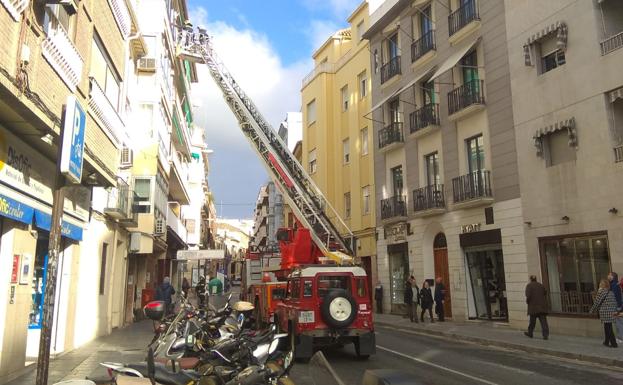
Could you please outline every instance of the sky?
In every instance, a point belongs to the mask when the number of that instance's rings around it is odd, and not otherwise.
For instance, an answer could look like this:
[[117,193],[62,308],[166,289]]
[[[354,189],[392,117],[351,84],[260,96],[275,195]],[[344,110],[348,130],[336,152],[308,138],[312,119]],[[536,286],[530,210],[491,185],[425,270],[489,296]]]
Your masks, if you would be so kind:
[[[212,37],[215,50],[237,82],[253,100],[265,117],[276,129],[289,111],[300,111],[300,92],[301,82],[305,75],[313,69],[312,53],[330,36],[339,29],[347,26],[346,19],[362,0],[188,0],[190,17],[193,24],[205,27]],[[195,123],[205,128],[208,148],[214,151],[210,156],[209,184],[214,196],[218,218],[252,218],[254,206],[260,187],[270,180],[263,165],[242,133],[233,115],[224,101],[221,92],[214,84],[205,66],[198,65],[198,83],[193,85],[192,92]]]

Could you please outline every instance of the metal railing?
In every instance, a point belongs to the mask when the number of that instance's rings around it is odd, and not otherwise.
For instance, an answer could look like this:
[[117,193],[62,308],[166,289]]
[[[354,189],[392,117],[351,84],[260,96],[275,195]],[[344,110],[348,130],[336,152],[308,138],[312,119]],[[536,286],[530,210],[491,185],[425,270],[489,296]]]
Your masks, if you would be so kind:
[[60,77],[67,85],[73,93],[82,76],[84,61],[74,44],[54,14],[51,12],[49,7],[46,7],[46,12],[50,20],[46,32],[47,37],[42,43],[42,53]]
[[448,16],[449,32],[450,37],[472,21],[479,20],[478,8],[475,0],[471,0],[453,12]]
[[404,196],[394,196],[389,198],[381,200],[381,219],[388,219],[396,217],[406,216],[407,211],[406,206],[406,200]]
[[601,41],[600,43],[601,51],[601,55],[605,55],[622,47],[623,47],[623,31],[619,33]]
[[484,91],[484,80],[473,79],[465,83],[459,87],[453,90],[448,93],[448,102],[449,116],[465,108],[475,104],[485,104]]
[[615,163],[622,162],[623,162],[623,146],[619,146],[614,148],[615,159]]
[[391,122],[390,125],[380,130],[378,134],[379,144],[379,150],[393,143],[400,142],[404,142],[403,127],[403,122]]
[[474,199],[483,198],[489,198],[493,196],[492,193],[490,171],[480,170],[467,174],[452,179],[453,191],[453,197],[454,203],[458,203]]
[[435,103],[431,103],[425,105],[419,109],[411,113],[409,117],[410,121],[410,132],[413,133],[426,127],[433,125],[440,125],[439,114],[439,104]]
[[401,74],[401,56],[396,56],[391,58],[389,62],[385,63],[381,68],[381,85],[396,75]]
[[414,62],[423,56],[428,52],[436,49],[435,36],[435,30],[431,30],[426,33],[420,38],[411,44],[411,61]]
[[116,108],[107,97],[104,91],[94,77],[89,77],[90,83],[90,93],[89,106],[101,122],[108,134],[118,143],[120,137],[125,130],[125,124],[118,113]]
[[441,208],[445,208],[444,185],[440,184],[438,185],[431,185],[417,189],[413,191],[414,209],[415,212],[433,209]]

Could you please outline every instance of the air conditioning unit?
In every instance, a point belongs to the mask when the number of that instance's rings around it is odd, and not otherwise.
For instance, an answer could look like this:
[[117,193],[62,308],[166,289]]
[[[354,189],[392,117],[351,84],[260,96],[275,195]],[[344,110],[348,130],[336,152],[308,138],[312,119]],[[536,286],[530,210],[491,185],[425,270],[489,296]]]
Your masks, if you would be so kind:
[[156,70],[156,60],[155,58],[143,57],[145,58],[140,58],[138,62],[138,71],[141,72],[155,72]]
[[123,166],[127,167],[132,166],[133,160],[133,150],[125,146],[124,145],[121,151],[121,156],[120,165]]
[[157,235],[164,235],[166,231],[166,222],[164,218],[157,218],[155,222],[155,229],[154,234]]

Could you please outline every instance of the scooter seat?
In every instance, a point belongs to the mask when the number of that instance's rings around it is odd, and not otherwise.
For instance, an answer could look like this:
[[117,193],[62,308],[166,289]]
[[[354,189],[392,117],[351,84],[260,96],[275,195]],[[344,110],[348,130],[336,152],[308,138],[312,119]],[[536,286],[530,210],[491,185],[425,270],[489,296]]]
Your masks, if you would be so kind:
[[[186,385],[190,382],[200,379],[201,375],[194,371],[184,370],[177,372],[172,372],[160,363],[155,363],[155,379],[157,383],[164,385]],[[143,376],[147,377],[148,375],[147,363],[142,363],[130,364],[126,366],[140,372]]]
[[[193,369],[199,364],[200,360],[199,358],[195,357],[184,357],[177,360],[175,361],[176,367],[179,367],[181,369]],[[167,365],[172,361],[165,358],[156,358],[155,361],[164,365]]]

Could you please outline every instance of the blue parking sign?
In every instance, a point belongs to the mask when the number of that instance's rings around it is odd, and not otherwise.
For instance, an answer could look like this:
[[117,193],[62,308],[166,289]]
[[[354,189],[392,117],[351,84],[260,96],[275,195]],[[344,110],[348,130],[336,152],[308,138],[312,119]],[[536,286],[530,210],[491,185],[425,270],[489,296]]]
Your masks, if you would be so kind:
[[65,116],[63,130],[62,145],[60,169],[62,174],[66,176],[71,182],[80,184],[81,180],[83,164],[84,144],[86,121],[86,114],[74,95],[68,96],[65,111]]

